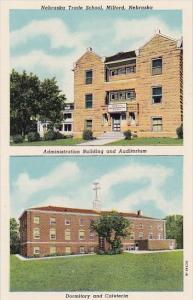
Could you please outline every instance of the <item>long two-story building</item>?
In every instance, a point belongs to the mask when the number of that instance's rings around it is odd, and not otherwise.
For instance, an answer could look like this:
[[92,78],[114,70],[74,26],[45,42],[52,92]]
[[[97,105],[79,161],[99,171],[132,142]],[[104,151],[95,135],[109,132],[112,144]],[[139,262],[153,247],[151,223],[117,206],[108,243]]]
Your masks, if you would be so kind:
[[[26,257],[37,256],[42,256],[58,254],[92,253],[97,252],[97,250],[104,247],[104,243],[99,238],[96,232],[90,231],[90,225],[92,220],[96,220],[101,215],[102,211],[84,209],[60,207],[49,206],[26,209],[19,218],[20,222],[21,254]],[[175,249],[175,240],[166,240],[165,220],[158,219],[145,216],[142,215],[141,210],[136,213],[121,213],[123,217],[127,218],[130,222],[130,235],[122,241],[123,250],[140,250]]]
[[73,135],[80,138],[84,129],[91,129],[96,137],[107,132],[132,130],[130,131],[140,137],[176,137],[176,129],[182,124],[183,118],[183,59],[182,40],[175,40],[159,33],[154,36],[144,45],[136,51],[120,52],[109,57],[102,57],[98,55],[90,48],[78,59],[74,65],[74,120]]

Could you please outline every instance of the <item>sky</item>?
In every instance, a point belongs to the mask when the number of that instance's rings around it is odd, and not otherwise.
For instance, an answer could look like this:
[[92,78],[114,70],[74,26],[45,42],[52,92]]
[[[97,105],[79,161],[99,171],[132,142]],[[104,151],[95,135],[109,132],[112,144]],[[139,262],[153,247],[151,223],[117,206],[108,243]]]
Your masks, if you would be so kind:
[[162,34],[178,39],[182,37],[182,14],[180,10],[127,11],[52,11],[30,10],[21,10],[17,9],[10,12],[10,49],[11,69],[14,68],[20,72],[24,70],[35,73],[42,79],[55,77],[62,92],[66,94],[68,101],[73,101],[73,63],[82,55],[83,55],[88,47],[92,47],[94,52],[102,56],[109,56],[118,52],[138,49],[144,44],[154,35],[157,30],[161,30]]
[[79,208],[92,209],[93,202],[95,195],[93,189],[93,182],[99,182],[100,186],[99,194],[99,198],[101,202],[102,209],[132,212],[142,210],[144,215],[152,217],[163,218],[170,214],[182,214],[182,194],[183,158],[179,156],[77,156],[67,157],[63,156],[57,157],[13,157],[10,158],[10,198],[11,216],[17,218],[19,217],[23,210],[32,207],[48,205]]

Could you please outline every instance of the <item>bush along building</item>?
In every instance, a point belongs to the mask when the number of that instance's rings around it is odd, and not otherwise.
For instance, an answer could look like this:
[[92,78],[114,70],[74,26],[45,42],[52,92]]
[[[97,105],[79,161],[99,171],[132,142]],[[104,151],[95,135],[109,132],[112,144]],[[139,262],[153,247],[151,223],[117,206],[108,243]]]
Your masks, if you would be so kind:
[[[19,219],[20,221],[21,255],[26,257],[71,254],[95,253],[99,250],[104,250],[107,246],[103,238],[99,238],[97,234],[90,230],[90,224],[100,216],[103,211],[96,210],[96,204],[92,210],[86,209],[59,207],[50,206],[30,208],[25,210]],[[123,250],[158,250],[175,249],[175,240],[169,240],[165,239],[165,220],[147,217],[142,215],[141,210],[136,213],[121,213],[121,215],[129,220],[129,228],[130,233],[128,237],[122,240],[122,246]]]
[[96,137],[109,132],[123,132],[129,130],[135,135],[142,137],[176,137],[176,129],[182,124],[183,118],[183,59],[182,40],[175,40],[158,33],[153,36],[150,40],[137,51],[121,52],[109,57],[101,57],[95,53],[90,48],[78,59],[74,65],[74,124],[73,133],[75,137],[81,137],[82,133],[85,129],[92,130]]

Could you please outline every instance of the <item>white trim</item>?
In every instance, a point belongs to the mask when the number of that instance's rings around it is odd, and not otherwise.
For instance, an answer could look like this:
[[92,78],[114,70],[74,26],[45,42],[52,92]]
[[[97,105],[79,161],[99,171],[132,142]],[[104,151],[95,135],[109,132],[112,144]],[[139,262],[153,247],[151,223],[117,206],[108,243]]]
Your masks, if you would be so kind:
[[54,241],[56,242],[52,241],[48,242],[35,242],[29,241],[21,243],[21,245],[28,244],[97,244],[98,246],[98,242],[93,241],[89,242],[87,242],[83,240],[75,242],[70,241],[62,242],[60,242]]
[[107,62],[105,62],[105,66],[107,64],[111,64],[115,63],[124,62],[130,60],[136,59],[136,55],[135,57],[126,59],[119,60]]
[[[96,217],[100,216],[100,214],[88,213],[71,212],[62,212],[52,211],[36,210],[32,209],[28,209],[25,211],[39,212],[47,214],[49,213],[50,214],[54,214],[52,213],[57,214],[68,215],[72,215],[89,216],[98,216]],[[141,220],[141,219],[149,221],[161,221],[166,222],[166,220],[153,218],[152,219],[147,217],[140,216],[139,218],[137,217],[123,216],[126,218],[137,220]],[[119,212],[122,213],[124,214],[124,212]],[[111,212],[110,210],[109,213]]]

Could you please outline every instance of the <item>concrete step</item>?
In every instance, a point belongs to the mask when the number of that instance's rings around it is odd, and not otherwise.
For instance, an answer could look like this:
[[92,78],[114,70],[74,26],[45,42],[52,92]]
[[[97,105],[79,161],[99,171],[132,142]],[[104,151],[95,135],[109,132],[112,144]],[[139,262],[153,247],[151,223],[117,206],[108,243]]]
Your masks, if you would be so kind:
[[108,132],[104,133],[97,137],[97,139],[117,139],[121,138],[120,139],[124,138],[124,134],[121,132]]

